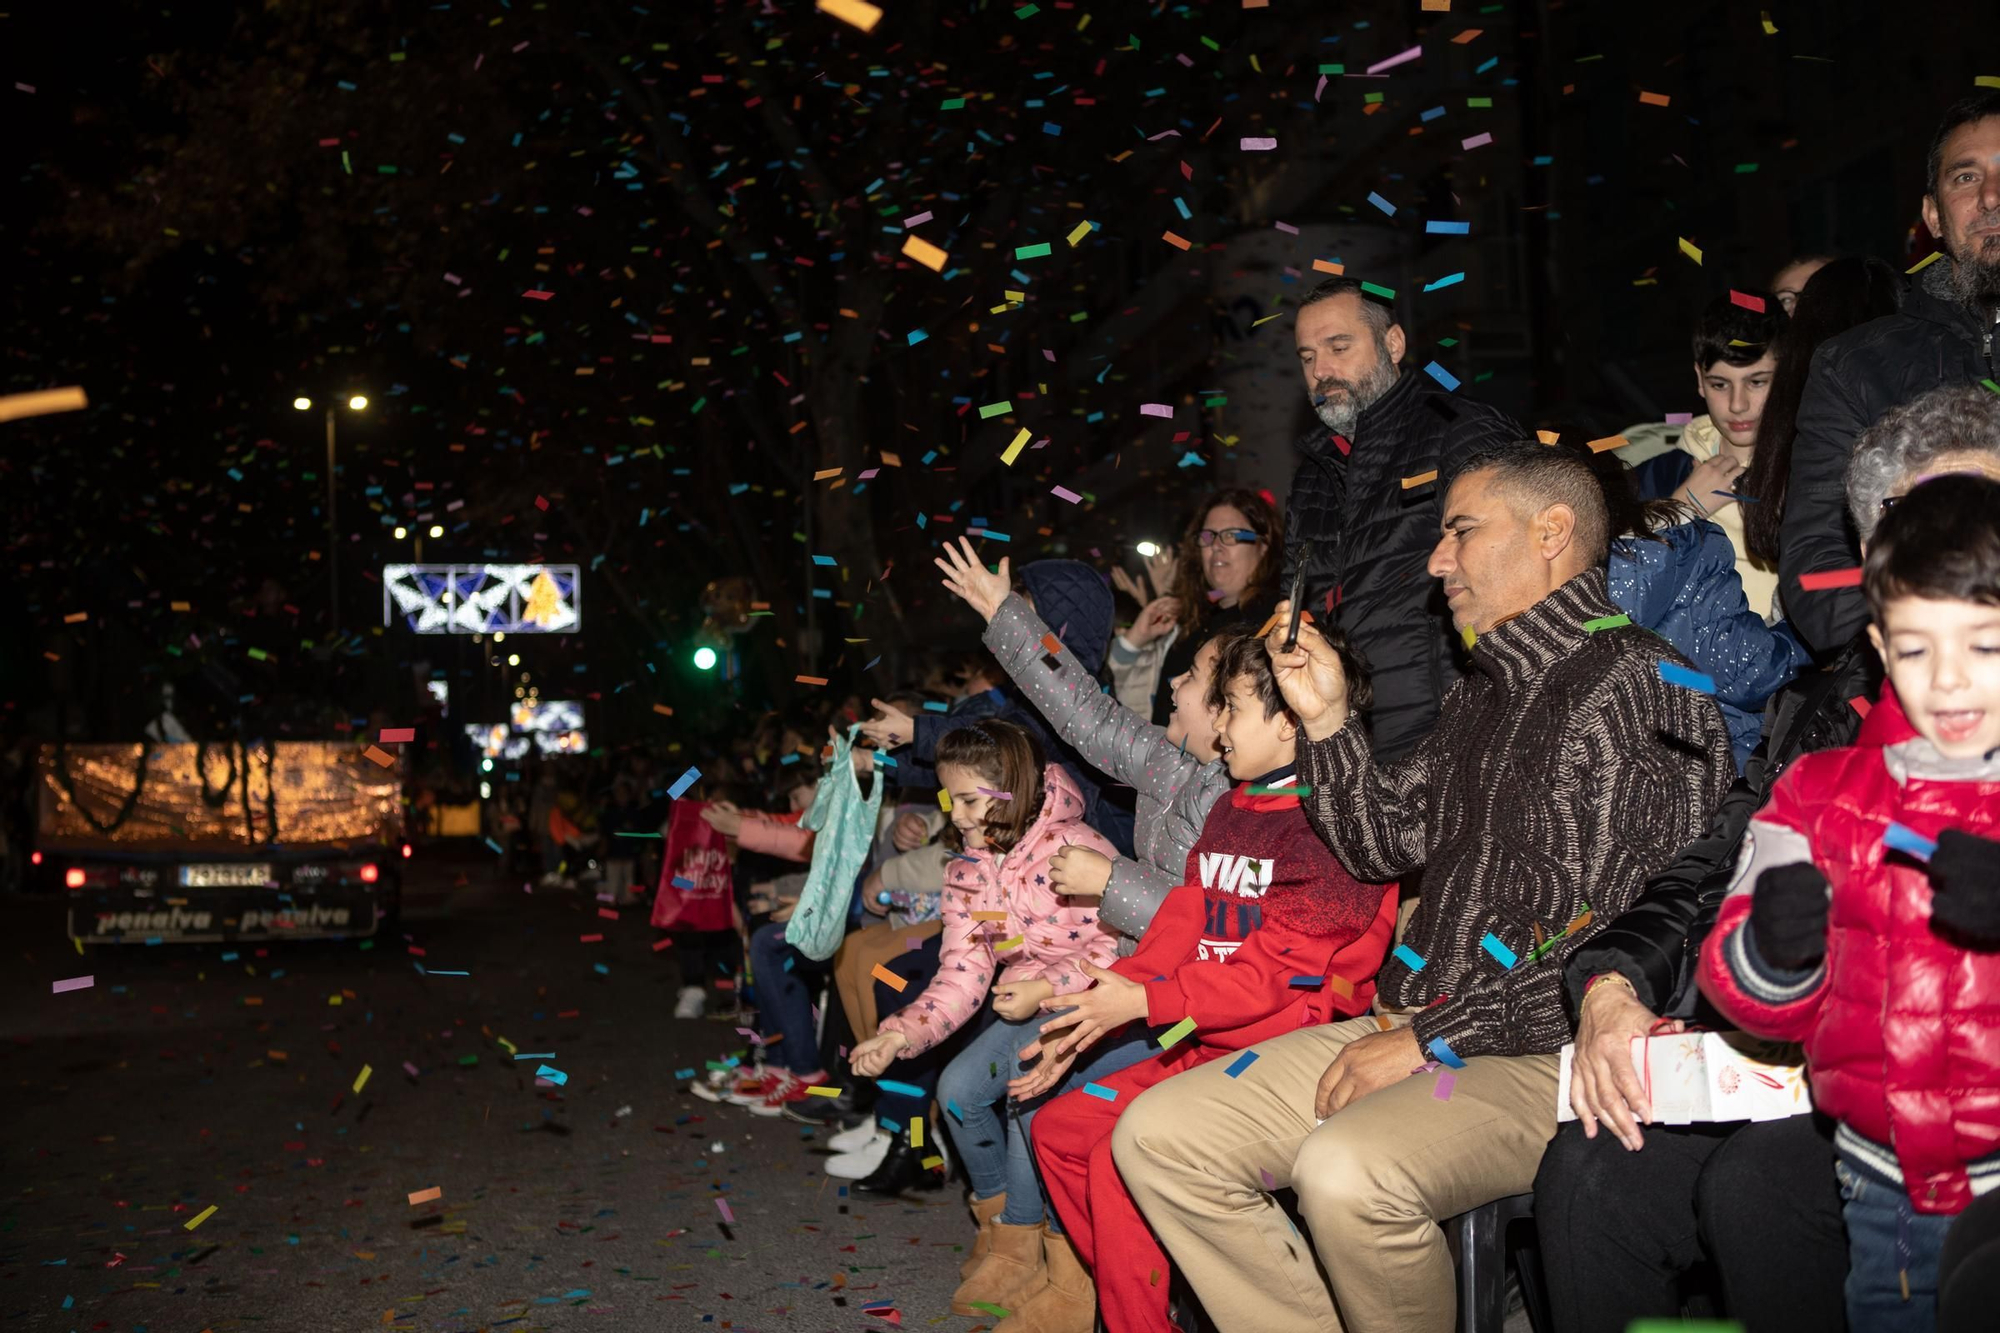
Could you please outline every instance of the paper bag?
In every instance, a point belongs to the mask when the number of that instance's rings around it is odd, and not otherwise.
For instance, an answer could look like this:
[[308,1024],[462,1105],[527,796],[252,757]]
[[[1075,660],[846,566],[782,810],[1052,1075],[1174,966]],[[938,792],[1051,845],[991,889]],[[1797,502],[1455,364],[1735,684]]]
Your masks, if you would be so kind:
[[[1689,1032],[1631,1039],[1633,1064],[1650,1099],[1655,1123],[1674,1125],[1694,1123],[1774,1120],[1811,1112],[1812,1103],[1799,1048],[1734,1032]],[[1576,1119],[1569,1100],[1574,1044],[1562,1048],[1558,1093],[1558,1121]]]

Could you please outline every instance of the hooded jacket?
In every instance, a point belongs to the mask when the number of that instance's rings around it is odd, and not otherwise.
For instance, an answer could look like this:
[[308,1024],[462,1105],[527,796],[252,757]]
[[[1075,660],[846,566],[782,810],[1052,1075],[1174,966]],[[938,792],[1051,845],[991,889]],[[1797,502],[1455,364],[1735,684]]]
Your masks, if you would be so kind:
[[1081,964],[1106,967],[1115,959],[1117,937],[1098,922],[1096,905],[1059,895],[1047,880],[1048,863],[1063,845],[1077,845],[1109,855],[1109,844],[1081,821],[1082,806],[1076,788],[1060,765],[1049,764],[1044,772],[1044,804],[1014,849],[1001,857],[990,851],[970,851],[954,857],[947,870],[942,918],[944,923],[938,972],[923,992],[901,1010],[882,1020],[878,1030],[899,1032],[911,1042],[905,1055],[920,1054],[947,1038],[978,1014],[993,987],[1036,979],[1048,981],[1058,996],[1086,989],[1093,983]]
[[[1523,438],[1526,432],[1497,409],[1447,392],[1428,374],[1407,368],[1388,392],[1360,414],[1352,440],[1318,427],[1299,441],[1300,462],[1287,501],[1285,566],[1278,595],[1288,595],[1304,541],[1313,543],[1305,570],[1307,604],[1316,617],[1340,625],[1374,673],[1374,707],[1369,720],[1377,757],[1391,763],[1408,753],[1436,721],[1445,693],[1462,674],[1442,594],[1426,570],[1428,556],[1439,540],[1442,501],[1451,478],[1467,456],[1490,445]],[[1429,473],[1436,479],[1410,487],[1404,481]]]
[[[1019,572],[1039,614],[1066,649],[1092,678],[1102,669],[1113,626],[1114,600],[1104,576],[1080,561],[1054,559],[1031,562]],[[1105,835],[1120,855],[1133,855],[1133,813],[1103,799],[1101,776],[1069,742],[1054,734],[1015,684],[989,693],[998,697],[990,715],[1019,725],[1036,736],[1048,756],[1064,768],[1083,800],[1083,821]],[[895,751],[897,780],[905,786],[935,785],[935,747],[944,734],[980,719],[955,710],[945,715],[925,713],[915,717],[912,743]]]
[[1610,543],[1607,588],[1611,599],[1639,625],[1663,637],[1717,683],[1716,698],[1729,729],[1732,753],[1739,772],[1759,741],[1764,702],[1812,662],[1809,653],[1784,624],[1771,628],[1747,601],[1735,548],[1721,527],[1710,521],[1694,521],[1665,528],[1652,539],[1625,536]]
[[[1995,996],[2000,996],[2000,952],[1965,948],[1931,929],[1932,888],[1922,862],[1885,844],[1892,822],[1931,840],[1950,827],[1990,839],[2000,837],[2000,756],[1948,759],[1912,729],[1887,685],[1856,746],[1803,756],[1776,786],[1769,803],[1751,823],[1749,850],[1701,958],[1700,985],[1724,1015],[1753,1033],[1805,1044],[1816,1106],[1840,1122],[1837,1144],[1904,1186],[1917,1212],[1955,1215],[1977,1195],[2000,1188],[2000,1024],[1994,1021]],[[1761,956],[1748,919],[1756,880],[1768,869],[1810,860],[1830,883],[1827,953],[1821,963],[1803,974],[1777,969]]]
[[1797,580],[1804,573],[1852,568],[1860,563],[1858,545],[1846,509],[1845,473],[1858,437],[1888,410],[1943,384],[1976,384],[1985,378],[2000,381],[2000,350],[1996,350],[1994,314],[1968,308],[1951,293],[1947,260],[1928,267],[1897,313],[1876,319],[1829,340],[1815,353],[1800,408],[1780,540],[1780,594],[1789,620],[1808,645],[1820,654],[1841,648],[1867,624],[1866,604],[1858,587],[1804,591]]
[[1222,760],[1203,763],[1166,739],[1166,731],[1103,692],[1074,653],[1048,654],[1042,640],[1049,628],[1021,598],[1009,596],[989,623],[983,640],[1022,691],[1065,742],[1103,772],[1135,789],[1137,802],[1133,856],[1116,859],[1100,907],[1103,922],[1135,941],[1142,936],[1169,893],[1183,883],[1188,857],[1212,808],[1232,784]]
[[[1723,447],[1723,436],[1709,414],[1690,419],[1672,450],[1633,467],[1641,499],[1649,501],[1669,497],[1687,482],[1696,463],[1715,457]],[[1761,617],[1770,618],[1778,582],[1777,570],[1748,554],[1743,503],[1729,503],[1716,496],[1699,496],[1702,506],[1713,511],[1708,520],[1724,531],[1734,555],[1736,569],[1749,607]]]

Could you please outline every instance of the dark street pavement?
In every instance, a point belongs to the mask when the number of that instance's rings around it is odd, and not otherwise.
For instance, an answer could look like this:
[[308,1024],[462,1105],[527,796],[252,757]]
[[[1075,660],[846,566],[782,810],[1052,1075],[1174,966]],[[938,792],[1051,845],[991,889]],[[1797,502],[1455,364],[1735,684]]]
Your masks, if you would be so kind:
[[[972,1234],[956,1189],[895,1202],[844,1198],[820,1168],[822,1134],[686,1096],[675,1074],[749,1044],[729,1023],[672,1019],[673,967],[637,906],[608,921],[588,894],[535,891],[496,877],[489,856],[419,855],[398,935],[372,942],[93,947],[80,956],[64,935],[60,903],[50,896],[0,898],[0,927],[12,958],[0,977],[0,1019],[10,1088],[0,1179],[0,1328],[67,1330],[604,1329],[834,1330],[917,1324],[978,1328],[946,1312],[960,1246]],[[562,1087],[536,1088],[534,1070],[545,1062],[569,1076]],[[51,993],[52,981],[95,974],[89,990]],[[408,1195],[434,1188],[437,1200],[411,1205]],[[888,1300],[899,1317],[863,1312]]]

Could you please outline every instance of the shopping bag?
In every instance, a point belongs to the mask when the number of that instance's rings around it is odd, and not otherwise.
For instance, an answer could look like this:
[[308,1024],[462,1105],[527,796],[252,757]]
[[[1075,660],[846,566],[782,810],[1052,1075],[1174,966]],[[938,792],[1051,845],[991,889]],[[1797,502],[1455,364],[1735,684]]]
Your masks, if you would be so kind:
[[[1632,1039],[1633,1064],[1651,1104],[1655,1122],[1670,1125],[1697,1123],[1774,1120],[1812,1112],[1811,1093],[1798,1047],[1764,1040],[1739,1032],[1688,1032]],[[1569,1096],[1574,1044],[1562,1049],[1557,1097],[1559,1122],[1576,1119]]]
[[659,884],[653,905],[651,923],[655,927],[689,931],[726,930],[732,928],[732,876],[725,837],[699,816],[708,803],[677,801],[672,805]]
[[802,819],[802,826],[816,831],[810,870],[793,915],[785,927],[785,941],[811,960],[831,959],[845,935],[855,882],[867,859],[882,798],[883,781],[878,771],[865,798],[861,793],[850,755],[858,723],[843,736],[836,734],[811,808]]

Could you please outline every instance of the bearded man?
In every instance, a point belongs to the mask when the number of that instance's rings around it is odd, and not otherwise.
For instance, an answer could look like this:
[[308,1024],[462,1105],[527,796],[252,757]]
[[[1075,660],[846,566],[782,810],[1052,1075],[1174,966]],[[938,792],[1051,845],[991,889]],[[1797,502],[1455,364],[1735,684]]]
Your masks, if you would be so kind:
[[1888,411],[1942,385],[2000,382],[2000,153],[2000,91],[1984,90],[1957,102],[1945,112],[1930,142],[1922,215],[1943,253],[1923,268],[1898,313],[1873,320],[1827,341],[1814,356],[1800,408],[1780,537],[1779,599],[1787,619],[1809,646],[1824,656],[1842,650],[1868,622],[1868,611],[1856,578],[1830,587],[1802,576],[1856,568],[1860,562],[1859,543],[1846,514],[1845,474],[1857,440]]
[[1323,281],[1306,295],[1295,321],[1295,343],[1310,401],[1324,429],[1311,431],[1297,444],[1301,457],[1287,500],[1286,564],[1280,593],[1289,593],[1297,564],[1304,559],[1306,605],[1320,625],[1339,625],[1372,668],[1376,697],[1370,721],[1375,756],[1386,763],[1401,759],[1434,724],[1444,695],[1460,674],[1462,658],[1437,583],[1426,575],[1426,562],[1439,530],[1441,493],[1463,460],[1486,448],[1527,434],[1503,413],[1450,391],[1449,376],[1402,372],[1407,338],[1388,308],[1369,299],[1359,280],[1341,277]]

